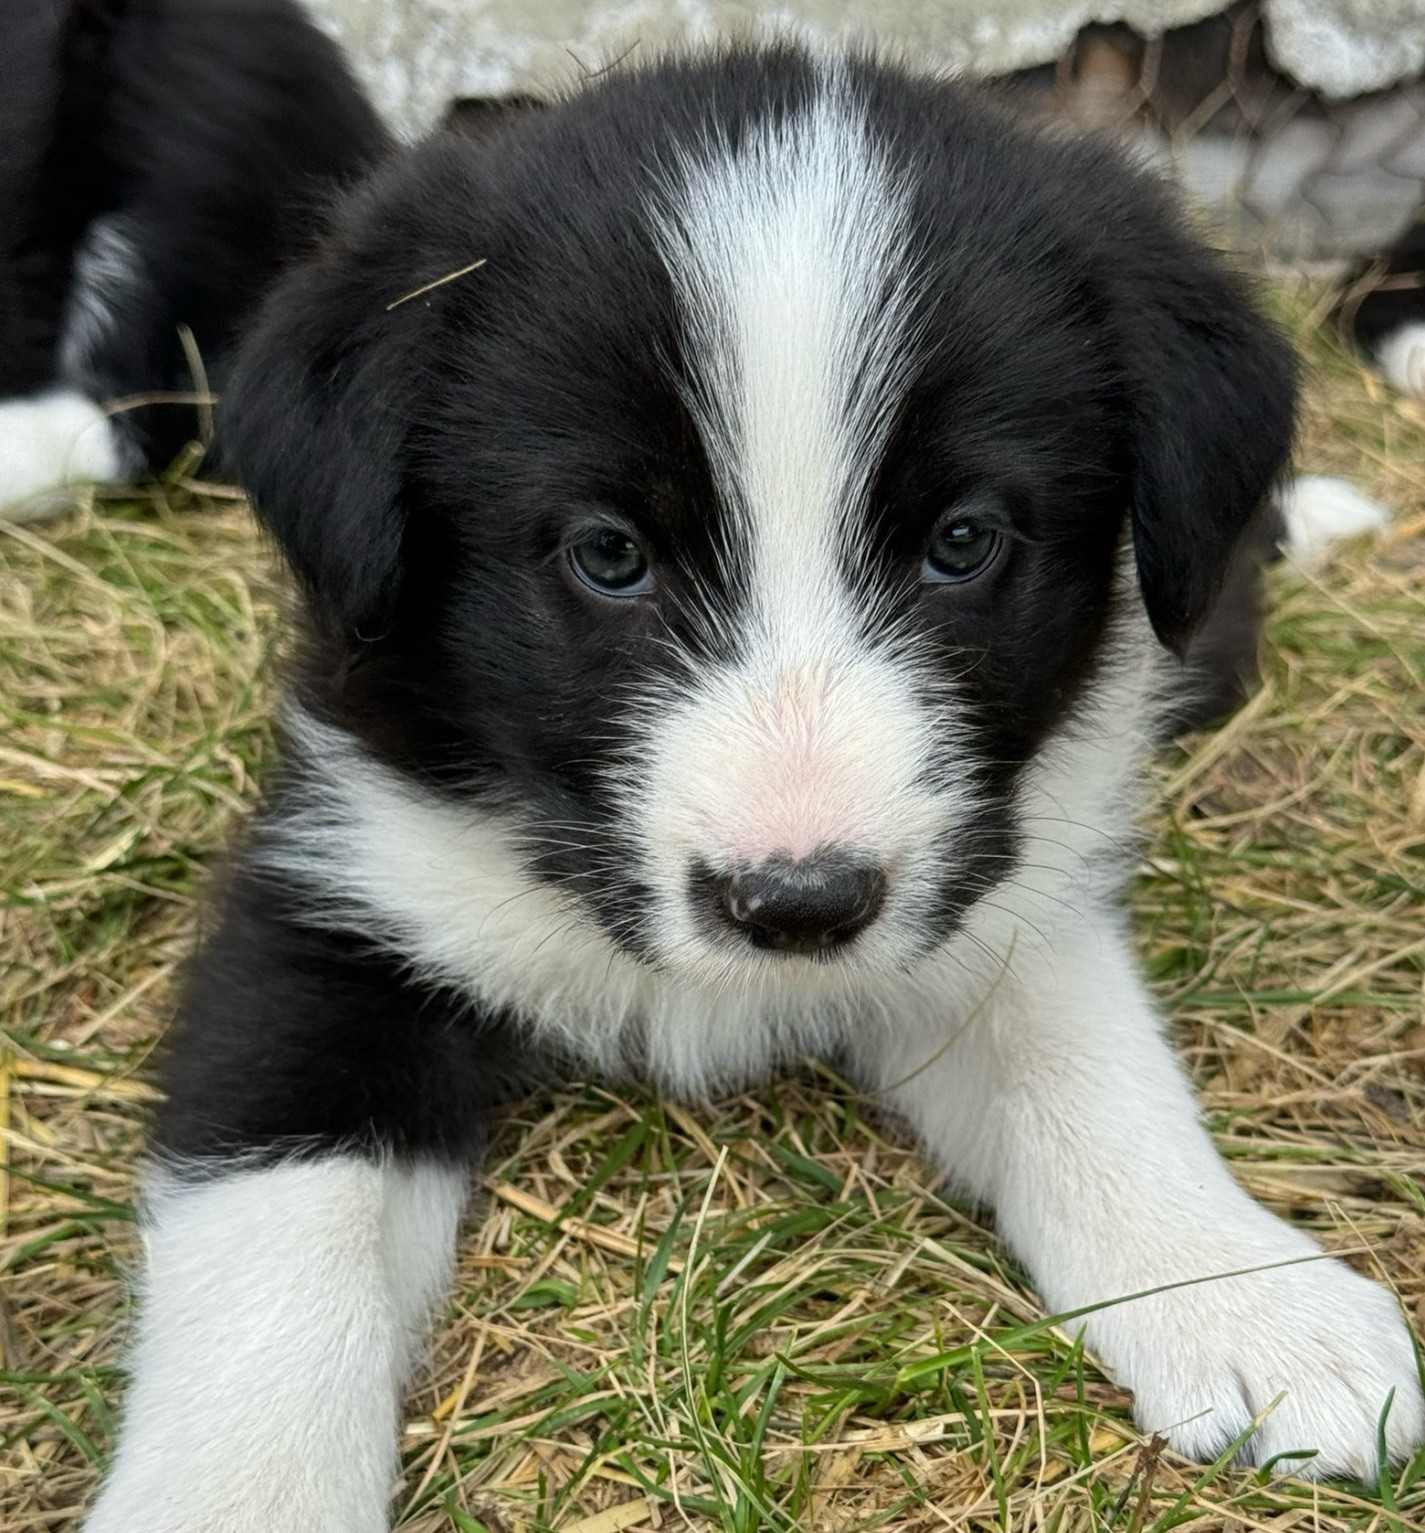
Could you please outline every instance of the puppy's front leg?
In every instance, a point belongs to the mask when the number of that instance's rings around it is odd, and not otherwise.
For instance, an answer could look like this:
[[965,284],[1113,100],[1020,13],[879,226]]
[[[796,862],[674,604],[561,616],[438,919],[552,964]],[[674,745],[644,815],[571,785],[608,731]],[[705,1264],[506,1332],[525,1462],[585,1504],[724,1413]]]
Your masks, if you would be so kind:
[[463,1168],[351,1155],[325,1155],[261,1168],[190,1167],[191,1176],[164,1170],[150,1177],[146,1194],[147,1276],[120,1443],[108,1482],[87,1526],[95,1533],[382,1533],[395,1474],[401,1385],[433,1303],[443,1293],[467,1181]]
[[424,983],[367,935],[314,923],[315,898],[289,878],[240,865],[221,908],[221,921],[195,960],[165,1066],[166,1099],[153,1134],[159,1166],[145,1190],[147,1257],[140,1318],[116,1456],[87,1533],[381,1533],[395,1476],[401,1386],[433,1306],[445,1290],[470,1161],[480,1147],[490,1108],[514,1081],[528,1050],[461,996]]
[[[987,1003],[943,1054],[933,1057],[955,1025],[904,1035],[865,1066],[960,1185],[995,1208],[1003,1237],[1026,1263],[1050,1311],[1065,1311],[1168,1284],[1317,1255],[1315,1242],[1262,1209],[1235,1184],[1198,1121],[1186,1081],[1165,1042],[1120,930],[1110,917],[1082,926],[1048,956],[1022,943]],[[1255,1464],[1292,1451],[1317,1455],[1294,1466],[1306,1475],[1373,1475],[1378,1465],[1377,1423],[1393,1390],[1385,1440],[1391,1458],[1402,1457],[1425,1436],[1425,1412],[1410,1338],[1392,1295],[1336,1260],[1317,1260],[1176,1289],[1103,1309],[1083,1322],[1088,1344],[1134,1392],[1137,1420],[1192,1457],[1211,1459],[1283,1395],[1242,1453]]]

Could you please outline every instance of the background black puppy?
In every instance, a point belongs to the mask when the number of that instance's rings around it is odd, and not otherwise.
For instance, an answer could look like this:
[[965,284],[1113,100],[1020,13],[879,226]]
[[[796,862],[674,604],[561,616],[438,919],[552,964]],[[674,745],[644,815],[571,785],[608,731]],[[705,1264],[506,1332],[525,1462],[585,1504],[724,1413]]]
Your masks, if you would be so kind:
[[1052,1310],[1156,1290],[1086,1318],[1087,1340],[1135,1392],[1138,1418],[1183,1451],[1210,1457],[1265,1416],[1243,1453],[1257,1463],[1315,1448],[1310,1473],[1367,1473],[1420,1442],[1424,1417],[1410,1338],[1392,1299],[1248,1199],[1216,1157],[1133,964],[1121,910],[1139,776],[1176,663],[1286,455],[1293,425],[1291,358],[1222,265],[1183,233],[1158,189],[1101,148],[1035,139],[949,86],[873,62],[747,50],[617,73],[477,144],[446,136],[389,162],[346,203],[331,235],[279,285],[245,344],[221,408],[227,449],[308,595],[307,660],[286,712],[286,768],[235,867],[177,1021],[147,1188],[147,1293],[117,1458],[89,1525],[93,1533],[375,1533],[393,1480],[400,1382],[446,1277],[469,1174],[493,1105],[531,1080],[569,1070],[636,1074],[696,1096],[819,1054],[886,1098],[969,1195],[988,1203]]
[[[0,34],[0,516],[41,513],[65,483],[122,478],[141,466],[164,467],[200,427],[191,398],[202,383],[181,334],[185,326],[210,386],[220,388],[233,342],[282,262],[307,245],[334,187],[371,164],[388,146],[384,130],[352,80],[336,47],[313,27],[293,0],[5,0]],[[174,394],[190,403],[154,403],[107,414],[103,404]]]

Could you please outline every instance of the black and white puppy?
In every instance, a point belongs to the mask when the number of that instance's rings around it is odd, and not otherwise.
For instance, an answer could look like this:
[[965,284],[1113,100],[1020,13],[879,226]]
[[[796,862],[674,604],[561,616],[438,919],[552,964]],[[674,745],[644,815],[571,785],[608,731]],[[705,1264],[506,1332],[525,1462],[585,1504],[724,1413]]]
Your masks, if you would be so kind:
[[334,47],[292,0],[3,0],[0,35],[0,519],[47,514],[76,482],[123,480],[144,467],[163,468],[199,430],[193,399],[200,383],[220,387],[234,341],[283,262],[308,245],[332,188],[369,167],[387,148],[386,134]]
[[825,61],[789,47],[728,52],[615,73],[477,143],[448,134],[389,162],[348,202],[322,248],[281,282],[242,351],[219,415],[229,451],[307,592],[308,658],[286,704],[286,767],[232,869],[176,1024],[146,1189],[148,1268],[122,1433],[89,1533],[379,1533],[394,1475],[402,1380],[447,1279],[471,1166],[499,1101],[561,1071],[638,1077],[690,1097],[737,1087],[816,1054],[885,1095],[960,1189],[988,1205],[1053,1311],[1244,1269],[1098,1311],[1085,1324],[1088,1344],[1135,1393],[1137,1418],[1188,1455],[1213,1456],[1283,1394],[1243,1451],[1253,1463],[1316,1450],[1304,1473],[1373,1475],[1381,1416],[1390,1458],[1421,1442],[1422,1404],[1411,1340],[1392,1296],[1254,1204],[1217,1158],[1133,959],[1123,904],[1142,766],[1182,649],[1289,449],[1294,382],[1289,352],[1220,263],[1183,232],[1158,188],[1104,149],[1030,136],[950,85],[856,58]]

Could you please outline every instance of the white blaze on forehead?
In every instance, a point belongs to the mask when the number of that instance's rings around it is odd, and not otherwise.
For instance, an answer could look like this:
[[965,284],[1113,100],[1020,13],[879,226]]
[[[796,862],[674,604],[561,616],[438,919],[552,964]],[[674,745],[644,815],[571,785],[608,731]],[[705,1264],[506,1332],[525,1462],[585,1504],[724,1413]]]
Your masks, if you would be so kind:
[[688,327],[693,405],[723,500],[751,557],[757,617],[808,657],[849,624],[841,569],[902,385],[908,324],[908,195],[873,142],[862,110],[843,75],[828,67],[813,98],[798,112],[752,125],[739,146],[720,145],[685,163],[670,205],[659,216],[660,235]]
[[625,808],[658,913],[660,948],[668,959],[696,962],[707,946],[688,897],[690,867],[752,864],[776,852],[802,857],[831,842],[872,856],[888,872],[889,894],[880,920],[857,944],[863,958],[900,962],[914,946],[914,916],[934,902],[941,832],[970,804],[971,789],[930,786],[934,772],[962,742],[947,699],[850,576],[866,553],[866,500],[908,377],[914,269],[908,185],[876,142],[846,72],[828,66],[801,107],[750,125],[739,142],[703,145],[685,157],[656,217],[659,234],[686,328],[687,395],[707,452],[741,572],[732,662],[690,667],[688,683],[647,709],[638,764],[623,781]]

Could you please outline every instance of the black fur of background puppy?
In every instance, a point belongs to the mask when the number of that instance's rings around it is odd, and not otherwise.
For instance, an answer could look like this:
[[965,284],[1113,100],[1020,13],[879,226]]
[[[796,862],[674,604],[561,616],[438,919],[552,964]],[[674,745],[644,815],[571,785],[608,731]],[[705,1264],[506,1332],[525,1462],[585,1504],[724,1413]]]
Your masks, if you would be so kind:
[[[390,142],[334,45],[311,24],[294,0],[4,0],[0,44],[0,505],[75,477],[117,478],[143,464],[162,469],[200,429],[193,404],[155,403],[125,409],[105,423],[99,405],[166,395],[192,397],[199,384],[181,330],[190,331],[209,387],[221,389],[233,343],[283,263],[307,248],[335,190],[375,162]],[[29,465],[24,437],[47,444],[51,458]]]

